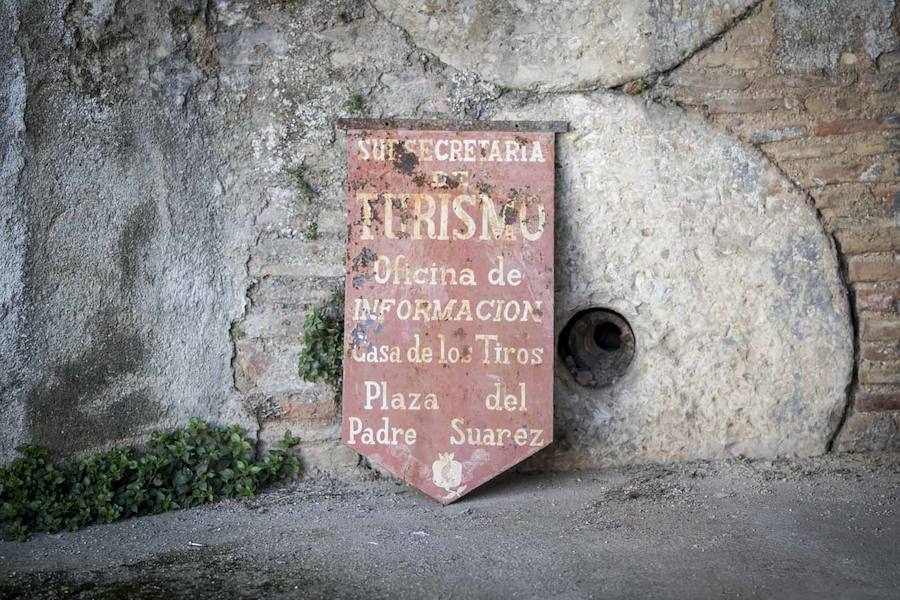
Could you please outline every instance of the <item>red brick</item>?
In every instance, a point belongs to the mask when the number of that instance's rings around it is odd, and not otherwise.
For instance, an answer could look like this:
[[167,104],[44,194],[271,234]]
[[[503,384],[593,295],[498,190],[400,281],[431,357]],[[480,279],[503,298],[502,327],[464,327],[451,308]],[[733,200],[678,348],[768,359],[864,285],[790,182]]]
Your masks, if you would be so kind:
[[[842,73],[834,72],[824,75],[801,74],[785,75],[776,75],[758,78],[754,82],[754,89],[773,89],[780,90],[786,88],[822,88],[845,87],[854,83],[855,76],[850,70]],[[835,93],[832,91],[822,91],[821,93]]]
[[301,423],[330,423],[335,421],[337,413],[336,403],[332,400],[308,402],[299,402],[282,399],[278,401],[278,411],[280,418],[288,422]]
[[859,198],[869,194],[865,184],[853,183],[841,184],[828,185],[811,191],[814,197],[817,208],[834,208],[843,206],[854,201]]
[[863,319],[860,324],[860,339],[865,342],[874,341],[890,341],[900,339],[900,320],[887,320]]
[[851,282],[864,282],[895,281],[900,280],[900,261],[894,258],[852,256],[849,260],[849,278]]
[[802,178],[804,184],[810,186],[821,186],[829,184],[861,182],[867,183],[886,182],[892,182],[900,180],[898,158],[888,155],[861,157],[855,160],[843,159],[839,162],[816,161],[805,169],[806,173]]
[[[853,229],[862,227],[887,228],[898,226],[896,215],[900,213],[900,195],[895,199],[890,185],[845,184],[838,186],[829,186],[810,190],[811,195],[816,199],[816,204],[826,221],[830,231],[841,229]],[[786,171],[796,170],[795,165],[786,165]],[[832,188],[836,193],[825,193]],[[797,180],[801,177],[792,173]]]
[[[898,141],[896,136],[890,137],[884,135],[878,136],[866,135],[864,139],[856,142],[850,148],[850,152],[857,156],[870,156],[891,153],[897,150]],[[834,138],[825,138],[829,140]]]
[[895,361],[900,360],[900,340],[893,342],[866,342],[861,344],[860,353],[862,359],[875,361]]
[[690,90],[701,90],[704,92],[714,90],[745,90],[750,84],[750,79],[744,75],[733,75],[725,73],[717,74],[705,71],[694,73],[676,73],[671,77],[670,81],[690,94]]
[[869,288],[855,289],[856,309],[860,312],[900,312],[900,288],[889,289]]
[[858,96],[846,96],[835,99],[835,106],[838,110],[846,112],[857,112],[861,110],[862,106],[862,99]]
[[752,71],[759,68],[762,61],[765,57],[765,52],[756,51],[755,48],[743,51],[729,51],[726,56],[723,64],[732,70],[741,71]]
[[891,129],[896,129],[900,128],[900,121],[898,121],[898,115],[886,115],[882,117],[874,119],[847,119],[843,120],[818,123],[815,129],[815,134],[819,136],[838,135],[842,135],[860,132],[879,132]]
[[859,366],[859,380],[861,384],[900,384],[900,361],[882,362],[867,361],[863,360]]
[[835,233],[841,252],[845,254],[857,254],[873,252],[887,252],[900,250],[900,227],[873,228],[838,229]]
[[[829,158],[844,153],[847,149],[846,145],[835,143],[833,139],[820,140],[816,143],[803,139],[795,142],[782,144],[775,146],[766,147],[766,152],[772,155],[777,162],[803,160],[815,158]],[[755,143],[752,138],[750,143]]]
[[862,412],[900,410],[900,388],[896,388],[889,391],[881,391],[877,392],[865,391],[858,392],[855,398],[855,409]]
[[780,97],[774,98],[747,98],[725,99],[712,99],[702,102],[710,113],[752,113],[774,111],[787,109],[787,105],[784,98]]

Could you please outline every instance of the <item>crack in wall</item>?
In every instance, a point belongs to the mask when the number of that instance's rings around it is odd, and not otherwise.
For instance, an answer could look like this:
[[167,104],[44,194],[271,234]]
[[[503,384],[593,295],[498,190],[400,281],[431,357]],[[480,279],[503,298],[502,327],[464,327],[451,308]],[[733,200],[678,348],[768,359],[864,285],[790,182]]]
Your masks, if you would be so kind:
[[260,280],[252,275],[251,265],[255,251],[259,248],[264,232],[259,225],[259,218],[270,206],[271,200],[267,194],[263,194],[264,202],[253,218],[253,228],[256,232],[255,238],[245,248],[246,259],[244,263],[244,278],[247,283],[244,294],[241,314],[230,322],[229,335],[232,345],[231,371],[233,389],[237,392],[244,394],[245,390],[240,389],[237,371],[238,349],[239,336],[236,335],[236,327],[240,327],[247,317],[253,305],[253,297]]
[[[724,25],[720,31],[708,37],[700,44],[693,49],[686,53],[684,57],[675,64],[670,67],[652,72],[639,79],[647,81],[650,85],[649,92],[654,88],[656,83],[662,78],[670,74],[687,63],[691,61],[694,57],[703,52],[725,36],[738,25],[748,19],[757,14],[761,6],[765,0],[757,0],[740,13],[736,15]],[[616,87],[620,88],[624,88],[628,82]]]
[[[690,45],[683,51],[683,55],[670,66],[658,69],[648,68],[647,72],[637,77],[621,75],[614,78],[617,83],[602,84],[602,77],[553,89],[535,89],[531,87],[522,87],[508,86],[489,78],[484,80],[505,91],[532,92],[541,95],[561,95],[573,93],[586,93],[604,90],[611,90],[624,87],[631,81],[642,80],[652,81],[676,69],[697,54],[714,43],[734,27],[754,13],[765,0],[757,0],[722,23],[718,29],[710,34],[696,45]],[[464,73],[470,72],[458,67],[452,66],[416,43],[412,35],[407,29],[390,18],[374,4],[374,0],[365,0],[377,16],[398,29],[408,44],[422,53],[433,57],[446,67]],[[660,11],[655,17],[663,25],[669,25],[669,20],[661,21],[670,15],[664,11]],[[654,55],[660,54],[660,47],[654,46],[653,51]],[[657,23],[656,35],[659,36],[660,23]],[[651,14],[655,14],[654,7],[650,6]]]
[[[434,53],[418,45],[407,30],[390,19],[379,10],[372,0],[366,0],[365,5],[371,8],[376,18],[388,24],[399,32],[402,40],[417,53],[424,72],[436,75],[442,84],[450,87],[448,99],[452,116],[463,119],[481,119],[487,104],[497,100],[509,91],[518,91],[481,78],[477,73],[456,68],[442,60]],[[379,81],[379,88],[386,89]],[[415,108],[417,113],[421,104]]]

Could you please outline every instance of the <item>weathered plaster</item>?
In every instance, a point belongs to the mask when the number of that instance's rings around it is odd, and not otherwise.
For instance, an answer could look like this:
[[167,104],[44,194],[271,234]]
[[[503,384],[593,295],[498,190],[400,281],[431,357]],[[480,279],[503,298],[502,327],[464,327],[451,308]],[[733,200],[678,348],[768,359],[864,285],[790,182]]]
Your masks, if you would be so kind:
[[617,1],[548,0],[524,3],[505,0],[426,2],[415,0],[374,0],[374,4],[388,18],[403,28],[417,45],[434,53],[443,61],[457,69],[474,72],[484,79],[505,87],[530,90],[553,91],[616,86],[672,67],[708,40],[726,28],[757,2],[750,0],[684,1],[675,3],[661,0]]

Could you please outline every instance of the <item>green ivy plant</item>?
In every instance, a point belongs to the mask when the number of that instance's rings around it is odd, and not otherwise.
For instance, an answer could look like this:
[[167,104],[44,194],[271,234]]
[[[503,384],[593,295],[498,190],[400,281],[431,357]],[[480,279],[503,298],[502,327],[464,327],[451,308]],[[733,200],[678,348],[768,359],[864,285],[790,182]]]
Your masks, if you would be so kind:
[[17,448],[20,456],[0,469],[0,524],[7,539],[25,540],[31,532],[71,530],[97,523],[108,523],[121,519],[190,507],[224,498],[250,497],[267,485],[296,475],[299,471],[299,460],[293,449],[300,441],[289,433],[269,452],[260,459],[254,458],[253,445],[239,426],[217,427],[193,418],[186,428],[179,428],[169,432],[154,431],[146,448],[115,448],[106,452],[60,464],[50,463],[46,449],[31,444]]
[[335,390],[339,390],[342,382],[344,292],[342,288],[338,288],[333,291],[328,299],[313,309],[307,316],[304,322],[298,365],[298,373],[301,379],[308,381],[329,383]]

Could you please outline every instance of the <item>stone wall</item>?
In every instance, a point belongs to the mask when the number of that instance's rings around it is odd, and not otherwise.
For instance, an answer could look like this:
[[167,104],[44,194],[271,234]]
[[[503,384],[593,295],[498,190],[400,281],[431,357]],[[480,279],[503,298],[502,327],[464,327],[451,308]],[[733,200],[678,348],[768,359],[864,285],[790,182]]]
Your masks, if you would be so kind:
[[[0,374],[0,450],[6,458],[21,441],[45,443],[61,455],[143,438],[150,429],[184,422],[190,416],[241,423],[268,441],[289,427],[304,440],[302,454],[310,471],[357,474],[359,457],[339,444],[340,409],[333,389],[298,379],[296,366],[302,320],[343,278],[345,156],[343,134],[333,125],[340,116],[561,118],[573,127],[560,138],[557,330],[578,307],[600,305],[617,310],[634,326],[639,346],[632,370],[611,388],[590,393],[557,372],[557,446],[541,460],[555,468],[738,455],[815,454],[838,449],[886,449],[899,445],[897,388],[898,354],[897,179],[897,11],[894,2],[752,2],[567,2],[583,19],[561,19],[553,2],[526,9],[506,2],[446,3],[440,8],[390,0],[367,2],[218,1],[25,3],[0,1],[0,144],[0,356],[7,368]],[[842,276],[850,284],[853,330]]]
[[215,49],[208,50],[213,22],[208,6],[198,3],[156,7],[154,3],[3,3],[3,46],[0,88],[5,96],[3,130],[12,143],[4,146],[2,207],[3,270],[0,291],[0,354],[3,358],[0,451],[8,457],[16,444],[29,440],[49,446],[57,455],[143,439],[156,427],[170,427],[192,416],[251,424],[233,391],[231,361],[233,351],[227,325],[243,305],[246,248],[250,241],[255,198],[245,192],[254,187],[250,176],[238,183],[225,167],[223,147],[235,142],[217,125],[219,108],[210,103],[218,67]]
[[659,99],[672,101],[703,114],[714,126],[755,146],[813,198],[824,225],[837,241],[843,274],[851,292],[855,328],[856,362],[850,408],[836,448],[847,450],[897,448],[900,423],[900,233],[900,48],[897,43],[900,17],[894,2],[875,1],[810,3],[784,0],[762,2],[750,15],[689,60],[659,79],[652,92]]

